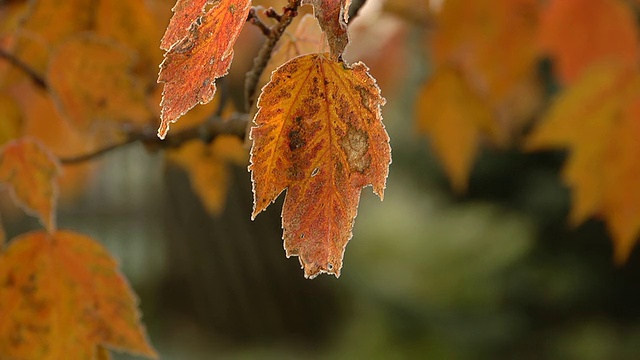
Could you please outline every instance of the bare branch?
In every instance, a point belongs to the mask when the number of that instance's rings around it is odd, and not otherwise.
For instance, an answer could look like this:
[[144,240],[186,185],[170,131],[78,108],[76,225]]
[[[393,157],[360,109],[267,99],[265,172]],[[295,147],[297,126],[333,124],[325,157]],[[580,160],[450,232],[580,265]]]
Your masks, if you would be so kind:
[[137,142],[144,144],[148,149],[157,151],[165,149],[177,148],[190,141],[195,140],[199,140],[208,143],[212,141],[219,135],[231,135],[236,136],[243,140],[249,121],[248,114],[235,113],[230,119],[223,119],[216,115],[198,125],[173,133],[164,140],[159,139],[156,134],[155,130],[150,128],[145,131],[130,133],[124,141],[108,145],[85,154],[69,157],[59,159],[63,165],[70,165],[92,160],[111,152]]

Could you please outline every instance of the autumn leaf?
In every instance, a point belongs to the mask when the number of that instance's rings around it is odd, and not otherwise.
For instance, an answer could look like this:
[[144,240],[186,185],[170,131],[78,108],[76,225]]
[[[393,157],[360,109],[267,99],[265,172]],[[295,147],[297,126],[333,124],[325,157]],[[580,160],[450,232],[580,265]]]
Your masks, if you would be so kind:
[[587,2],[580,0],[550,0],[543,13],[538,38],[540,45],[556,62],[556,71],[562,81],[566,83],[571,83],[577,80],[585,69],[596,62],[609,59],[632,65],[637,64],[639,56],[638,38],[636,16],[629,6],[625,2],[618,0],[591,0]]
[[124,49],[104,39],[90,35],[84,34],[72,38],[60,45],[52,57],[48,72],[49,83],[61,110],[72,122],[76,126],[82,129],[86,129],[97,122],[108,120],[140,125],[148,121],[150,114],[146,107],[144,90],[139,82],[131,74],[132,59]]
[[[211,4],[210,8],[190,27],[187,37],[172,45],[165,55],[165,59],[161,65],[158,81],[164,83],[163,97],[161,103],[161,124],[158,132],[159,138],[164,138],[169,129],[170,123],[174,122],[182,115],[199,103],[203,105],[212,99],[216,91],[215,80],[228,72],[233,56],[233,46],[247,18],[251,3],[249,0],[221,0]],[[182,26],[182,22],[177,22],[173,26]],[[173,28],[168,28],[168,32],[174,32]]]
[[[24,118],[24,134],[39,141],[59,157],[68,157],[89,152],[101,144],[94,139],[97,137],[111,141],[103,132],[93,136],[89,136],[71,125],[60,116],[51,97],[29,82],[23,82],[11,88],[9,93],[17,100]],[[98,165],[94,162],[81,163],[83,164],[66,165],[58,181],[62,201],[71,199],[80,194],[87,183],[91,180],[91,176]]]
[[250,134],[253,144],[251,152],[251,164],[254,198],[253,219],[287,188],[282,217],[284,244],[287,256],[299,256],[306,277],[312,278],[323,272],[339,276],[345,247],[350,238],[362,188],[370,184],[382,200],[391,157],[389,139],[381,120],[381,106],[385,103],[374,80],[368,73],[367,67],[360,62],[350,66],[330,59],[328,53],[306,55],[292,59],[273,72],[270,83],[265,86],[258,102],[258,109]]
[[625,63],[606,62],[589,68],[577,82],[560,95],[540,124],[527,141],[527,149],[532,150],[563,148],[569,149],[569,157],[562,173],[563,178],[573,192],[573,204],[570,216],[571,223],[577,225],[590,216],[599,215],[606,221],[615,241],[615,260],[621,262],[627,258],[640,233],[640,189],[637,185],[640,174],[640,121],[640,74],[634,70],[629,70]]
[[429,136],[433,149],[441,161],[454,189],[459,192],[466,189],[470,171],[476,156],[480,139],[496,132],[493,116],[491,110],[487,105],[469,86],[458,70],[450,67],[443,67],[437,71],[425,85],[421,91],[416,102],[417,122],[418,131]]
[[15,100],[7,95],[0,93],[0,146],[11,140],[19,137],[22,132],[23,122],[23,117],[19,107]]
[[303,0],[302,5],[309,4],[313,6],[315,16],[318,20],[322,29],[325,34],[331,50],[332,59],[336,60],[340,59],[349,41],[347,29],[348,14],[351,0]]
[[152,358],[158,357],[147,340],[137,307],[137,301],[125,278],[118,272],[116,263],[103,246],[87,236],[69,231],[60,231],[54,234],[42,232],[31,232],[12,240],[6,251],[0,255],[0,311],[4,315],[0,317],[0,359],[93,359],[97,354],[99,345]]
[[209,144],[205,144],[199,141],[192,141],[184,145],[179,149],[168,154],[168,159],[182,167],[189,175],[191,186],[198,195],[207,210],[214,215],[219,215],[224,208],[228,189],[230,185],[229,166],[233,164],[241,165],[246,163],[246,151],[241,140],[235,136],[227,135],[219,135]]
[[535,70],[538,53],[535,46],[539,7],[537,0],[478,0],[474,1],[456,0],[446,0],[438,17],[431,47],[436,65],[452,65],[461,69],[473,89],[486,96],[491,105],[498,104],[518,84],[529,77]]
[[189,35],[189,31],[193,23],[204,14],[205,5],[212,2],[210,0],[178,0],[172,10],[174,13],[168,25],[165,33],[161,41],[160,49],[168,50],[175,44]]
[[38,216],[49,232],[55,232],[55,209],[57,198],[57,186],[55,182],[59,172],[59,165],[57,161],[44,147],[34,140],[22,138],[8,143],[0,149],[0,184],[8,185],[15,201],[29,213]]

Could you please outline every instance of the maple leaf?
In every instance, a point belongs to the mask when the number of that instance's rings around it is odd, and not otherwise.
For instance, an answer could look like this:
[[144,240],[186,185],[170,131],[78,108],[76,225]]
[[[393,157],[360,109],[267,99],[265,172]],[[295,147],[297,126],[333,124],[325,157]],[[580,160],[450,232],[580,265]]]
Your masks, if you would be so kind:
[[85,129],[99,121],[107,119],[117,121],[136,124],[145,123],[150,117],[150,113],[146,107],[144,90],[130,73],[132,60],[129,55],[120,48],[103,39],[88,35],[81,35],[72,38],[60,45],[52,57],[48,73],[49,84],[57,100],[62,113],[70,119],[75,126]]
[[589,68],[577,82],[560,95],[540,124],[527,140],[527,149],[532,150],[559,148],[569,148],[569,157],[562,173],[564,181],[571,187],[574,199],[570,217],[571,224],[577,225],[590,216],[598,215],[603,217],[612,233],[615,245],[615,260],[620,263],[627,258],[640,232],[640,188],[636,185],[640,174],[640,141],[640,121],[640,74],[635,70],[629,70],[627,65],[614,62],[606,62]]
[[0,254],[0,310],[0,359],[93,359],[97,352],[97,345],[142,355],[152,358],[158,357],[146,338],[145,330],[140,323],[135,296],[124,278],[117,270],[117,264],[102,245],[87,236],[69,231],[59,231],[54,234],[42,232],[31,232],[14,239],[4,253]]
[[331,51],[332,59],[336,60],[340,59],[349,41],[347,27],[348,16],[351,0],[303,0],[302,5],[309,4],[313,6],[315,16],[318,20],[322,29],[326,35]]
[[34,140],[25,138],[9,142],[0,149],[0,184],[8,185],[16,202],[28,212],[38,216],[45,227],[51,232],[55,231],[54,211],[57,198],[57,187],[55,180],[60,170],[57,160],[40,144]]
[[551,0],[548,4],[543,13],[539,31],[538,40],[542,49],[548,52],[557,63],[556,71],[563,82],[568,83],[576,81],[584,70],[594,63],[608,58],[630,65],[636,65],[640,54],[638,43],[636,16],[627,4],[619,0],[594,0],[587,2],[580,0]]
[[483,135],[493,134],[497,131],[491,110],[488,106],[469,86],[458,70],[451,67],[444,67],[439,69],[425,85],[421,91],[416,102],[417,106],[417,126],[419,131],[430,137],[432,146],[443,164],[444,169],[452,183],[454,190],[459,191],[465,190],[472,165],[477,153],[479,141]]
[[[187,37],[172,45],[165,55],[165,60],[161,63],[158,81],[164,83],[163,97],[161,103],[161,124],[158,131],[158,137],[164,138],[169,129],[170,123],[174,122],[182,115],[199,103],[204,104],[212,100],[216,90],[215,80],[228,72],[233,56],[233,46],[247,18],[251,3],[250,0],[221,0],[214,2],[209,2],[210,8],[190,26]],[[182,22],[177,22],[173,26],[182,26]],[[171,27],[167,31],[174,31]]]
[[258,110],[249,136],[252,141],[251,164],[254,198],[253,219],[287,189],[282,215],[284,246],[288,256],[299,256],[306,277],[312,278],[323,272],[339,276],[345,247],[350,238],[362,188],[371,184],[375,193],[382,199],[391,158],[389,139],[381,120],[381,106],[385,103],[379,89],[363,63],[357,63],[351,66],[331,60],[329,53],[300,56],[289,61],[277,69],[258,100]]

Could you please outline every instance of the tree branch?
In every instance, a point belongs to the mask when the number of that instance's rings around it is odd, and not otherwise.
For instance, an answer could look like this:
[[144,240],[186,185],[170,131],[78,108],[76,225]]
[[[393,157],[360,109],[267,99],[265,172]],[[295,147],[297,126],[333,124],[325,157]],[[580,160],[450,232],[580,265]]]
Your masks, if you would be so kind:
[[367,0],[353,0],[350,6],[349,11],[349,22],[358,15],[360,10],[365,4]]
[[285,7],[282,15],[278,15],[270,9],[271,15],[267,15],[275,19],[279,22],[269,29],[269,35],[266,42],[265,42],[254,60],[254,64],[251,70],[246,74],[245,87],[245,112],[250,113],[252,107],[255,103],[257,88],[261,77],[270,59],[275,46],[284,33],[285,29],[290,25],[292,21],[297,15],[297,10],[302,0],[289,0],[288,5]]
[[154,129],[148,129],[145,131],[129,133],[126,139],[120,142],[108,145],[85,154],[69,157],[60,158],[60,162],[64,165],[70,165],[92,160],[102,156],[113,151],[137,142],[144,144],[148,149],[158,151],[164,149],[178,148],[187,142],[194,140],[200,140],[204,142],[209,143],[215,139],[218,135],[232,135],[244,139],[246,130],[250,120],[248,114],[235,113],[228,119],[223,119],[215,115],[198,125],[173,133],[164,140],[158,138]]
[[43,76],[39,74],[32,68],[14,55],[4,49],[0,48],[0,59],[3,59],[9,63],[13,66],[20,70],[32,80],[36,85],[44,90],[48,90],[49,86]]

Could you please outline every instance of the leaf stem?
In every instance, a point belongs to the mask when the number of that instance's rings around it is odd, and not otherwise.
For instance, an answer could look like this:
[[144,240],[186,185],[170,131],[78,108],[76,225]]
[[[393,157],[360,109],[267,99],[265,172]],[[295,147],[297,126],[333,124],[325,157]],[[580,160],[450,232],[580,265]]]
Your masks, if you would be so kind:
[[6,50],[0,47],[0,59],[3,59],[13,66],[20,70],[32,80],[36,85],[44,90],[48,90],[49,87],[44,77],[31,67],[20,59]]
[[245,111],[250,114],[252,106],[255,104],[257,89],[261,76],[265,69],[275,47],[275,46],[284,33],[285,29],[290,25],[292,21],[297,15],[298,8],[302,0],[289,0],[288,5],[285,7],[282,15],[278,15],[271,11],[266,15],[278,20],[277,24],[270,28],[267,40],[263,45],[258,54],[254,60],[254,64],[251,70],[246,74],[245,85]]

